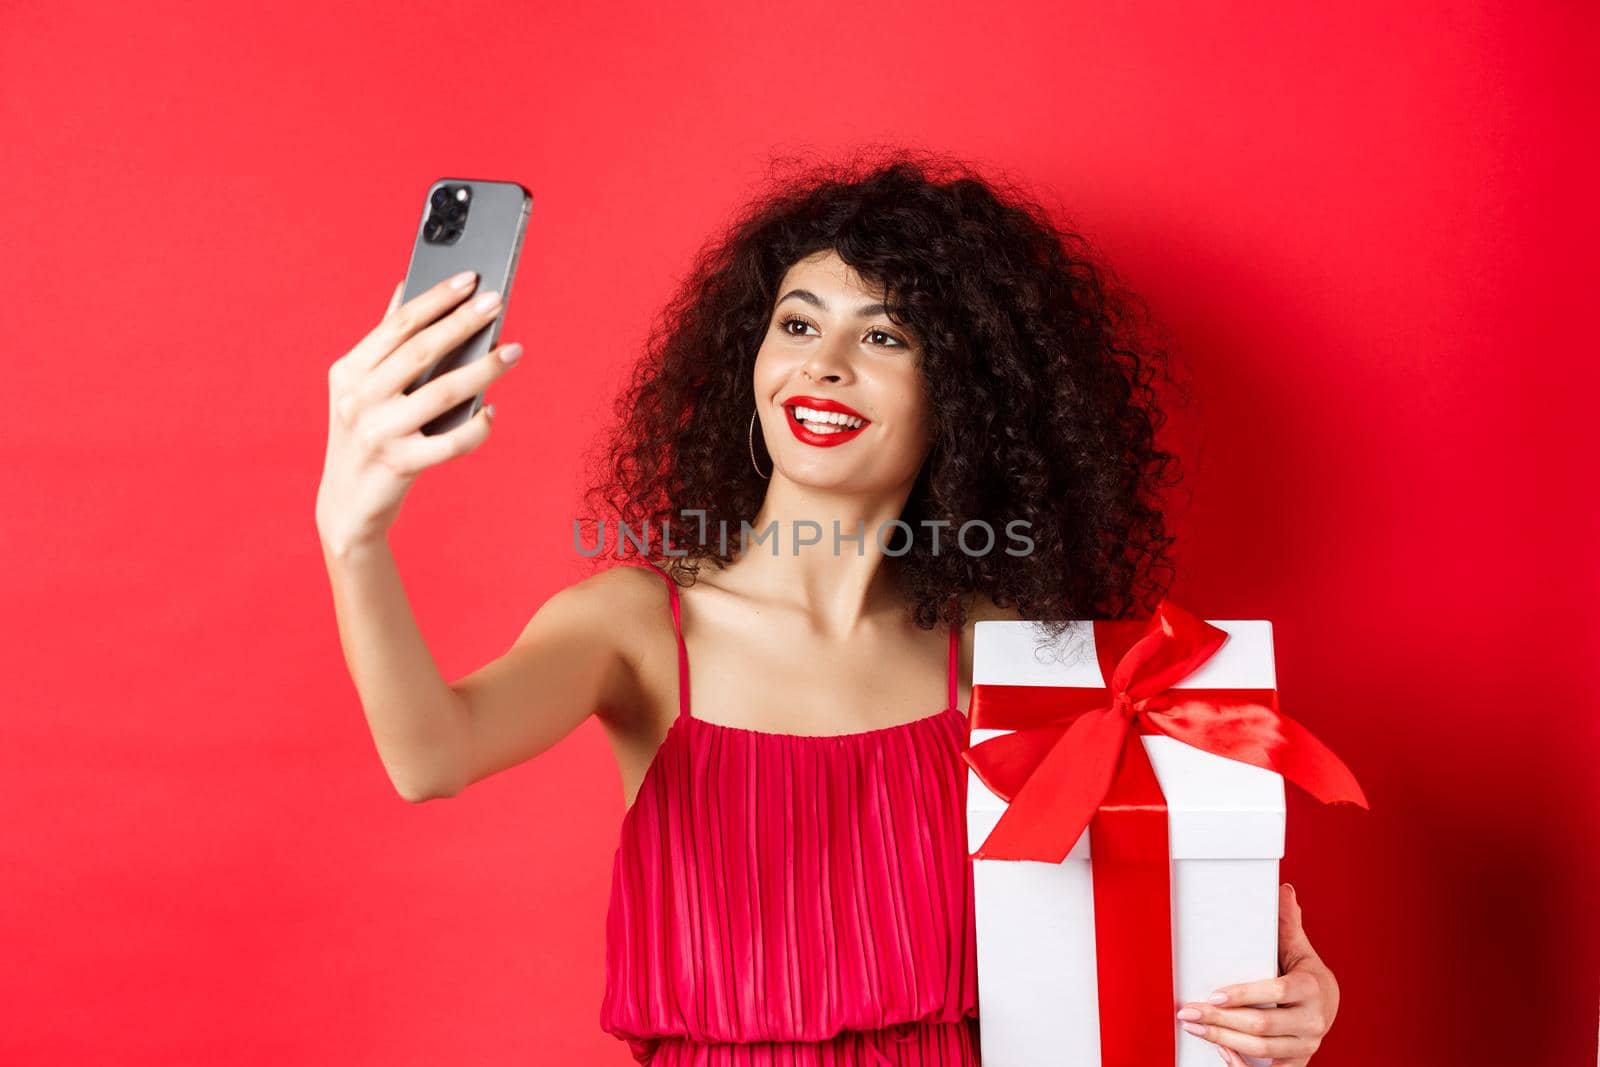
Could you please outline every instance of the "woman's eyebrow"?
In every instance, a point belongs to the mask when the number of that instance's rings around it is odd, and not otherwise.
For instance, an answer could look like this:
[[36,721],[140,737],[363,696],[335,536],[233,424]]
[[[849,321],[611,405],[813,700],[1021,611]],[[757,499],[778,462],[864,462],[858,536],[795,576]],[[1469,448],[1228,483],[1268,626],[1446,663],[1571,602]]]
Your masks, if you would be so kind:
[[[827,304],[820,297],[808,290],[801,288],[796,288],[783,295],[776,303],[780,303],[792,297],[798,298],[824,311],[829,310]],[[871,303],[856,307],[856,316],[861,317],[869,317],[888,313],[890,309],[883,303]]]

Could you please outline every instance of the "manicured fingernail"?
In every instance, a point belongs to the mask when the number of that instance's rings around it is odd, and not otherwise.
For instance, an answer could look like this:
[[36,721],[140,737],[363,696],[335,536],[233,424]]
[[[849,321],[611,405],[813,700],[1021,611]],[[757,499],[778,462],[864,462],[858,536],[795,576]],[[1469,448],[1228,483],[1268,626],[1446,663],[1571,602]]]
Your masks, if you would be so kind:
[[1197,1020],[1201,1018],[1201,1013],[1197,1008],[1186,1007],[1178,1012],[1176,1017],[1181,1020]]
[[1225,1063],[1230,1063],[1228,1055],[1225,1049],[1220,1046],[1216,1046],[1216,1050],[1221,1060]]
[[1204,1026],[1189,1022],[1184,1022],[1182,1025],[1187,1032],[1194,1035],[1203,1035],[1205,1031]]
[[1220,1005],[1226,1003],[1227,999],[1228,999],[1225,993],[1217,992],[1211,995],[1208,999],[1210,1003]]
[[504,363],[508,365],[513,364],[519,359],[523,352],[523,347],[518,343],[513,343],[506,346],[501,352],[501,358]]
[[473,303],[473,309],[480,312],[487,312],[498,304],[500,300],[500,295],[498,291],[490,291],[479,296]]
[[469,270],[458,274],[450,279],[448,284],[451,288],[459,290],[467,288],[472,282],[475,277],[475,272]]
[[494,419],[495,413],[495,406],[491,404],[486,406],[484,410],[487,418],[491,421]]

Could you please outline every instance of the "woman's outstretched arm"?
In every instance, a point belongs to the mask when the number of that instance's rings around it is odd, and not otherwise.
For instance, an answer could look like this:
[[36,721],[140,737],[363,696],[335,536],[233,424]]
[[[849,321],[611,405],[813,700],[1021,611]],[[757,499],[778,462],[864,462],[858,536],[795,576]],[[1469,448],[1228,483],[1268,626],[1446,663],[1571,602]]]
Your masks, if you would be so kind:
[[329,368],[329,443],[316,502],[316,523],[332,588],[341,645],[381,759],[398,793],[413,802],[454,794],[475,780],[546,750],[608,700],[627,716],[630,675],[614,622],[620,617],[610,595],[641,586],[638,577],[604,572],[564,590],[544,605],[508,653],[452,687],[442,677],[420,634],[386,539],[404,499],[421,472],[475,451],[490,437],[490,407],[440,434],[422,434],[423,425],[484,391],[513,366],[520,345],[507,345],[408,391],[421,374],[495,318],[502,308],[497,293],[467,302],[477,278],[468,271],[402,302],[404,283],[396,287],[383,318]]
[[325,552],[345,658],[381,760],[398,793],[411,803],[457,795],[470,784],[544,753],[601,708],[624,714],[637,705],[635,676],[615,622],[627,606],[629,578],[615,571],[604,571],[557,592],[540,607],[509,650],[454,684],[446,683],[421,635],[388,545],[381,541],[339,553]]

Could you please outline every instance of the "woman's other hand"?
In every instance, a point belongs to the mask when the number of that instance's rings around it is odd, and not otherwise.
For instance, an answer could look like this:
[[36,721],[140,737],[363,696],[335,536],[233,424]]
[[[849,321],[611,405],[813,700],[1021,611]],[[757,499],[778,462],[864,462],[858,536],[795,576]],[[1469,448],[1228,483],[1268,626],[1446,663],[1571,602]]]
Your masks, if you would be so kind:
[[[1339,1005],[1339,986],[1333,974],[1321,960],[1303,931],[1301,910],[1292,885],[1280,885],[1279,920],[1279,977],[1221,987],[1209,1002],[1185,1004],[1178,1014],[1187,1031],[1217,1044],[1221,1059],[1232,1067],[1250,1067],[1240,1054],[1268,1061],[1273,1067],[1305,1067],[1331,1026]],[[1273,1008],[1254,1008],[1246,1005],[1267,1003],[1280,1005]]]

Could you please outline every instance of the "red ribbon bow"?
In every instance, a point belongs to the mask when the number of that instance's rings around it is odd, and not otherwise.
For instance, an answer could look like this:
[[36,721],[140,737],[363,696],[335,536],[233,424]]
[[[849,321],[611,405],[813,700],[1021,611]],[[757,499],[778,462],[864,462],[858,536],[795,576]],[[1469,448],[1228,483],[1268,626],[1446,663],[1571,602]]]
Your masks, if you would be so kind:
[[1214,654],[1228,634],[1163,598],[1149,621],[1093,621],[1093,632],[1104,688],[974,684],[968,716],[969,728],[1013,731],[967,747],[962,757],[989,789],[1010,803],[972,859],[1060,862],[1088,828],[1093,877],[1103,1067],[1146,1067],[1174,1062],[1175,1032],[1167,807],[1139,736],[1159,732],[1202,750],[1274,771],[1325,803],[1350,802],[1368,808],[1366,798],[1348,768],[1306,729],[1280,713],[1275,689],[1173,688]]

